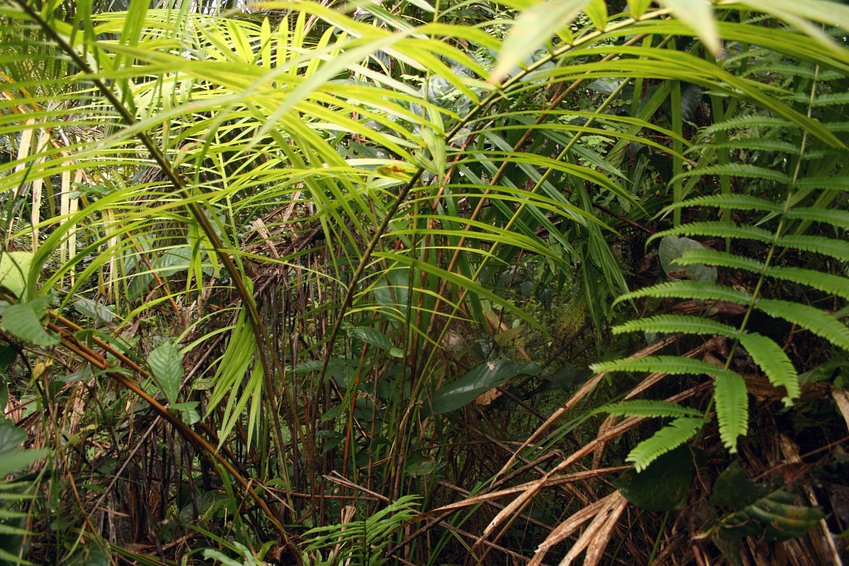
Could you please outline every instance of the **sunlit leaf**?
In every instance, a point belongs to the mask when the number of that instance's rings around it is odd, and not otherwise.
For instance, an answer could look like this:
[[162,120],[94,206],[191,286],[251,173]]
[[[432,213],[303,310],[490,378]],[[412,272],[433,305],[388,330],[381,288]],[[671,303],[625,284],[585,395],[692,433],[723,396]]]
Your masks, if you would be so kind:
[[568,26],[591,0],[549,0],[537,4],[521,13],[514,23],[503,43],[497,63],[487,80],[494,85],[499,83],[524,60],[552,37],[559,30]]

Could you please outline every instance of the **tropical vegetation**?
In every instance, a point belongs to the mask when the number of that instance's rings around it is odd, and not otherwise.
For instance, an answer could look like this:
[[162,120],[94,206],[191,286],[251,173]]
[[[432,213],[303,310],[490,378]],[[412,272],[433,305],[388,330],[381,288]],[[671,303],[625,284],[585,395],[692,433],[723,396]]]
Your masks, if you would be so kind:
[[400,0],[396,2],[0,0],[0,407],[0,560],[17,564],[640,564],[838,564],[847,556],[849,383],[849,200],[849,4],[827,0]]

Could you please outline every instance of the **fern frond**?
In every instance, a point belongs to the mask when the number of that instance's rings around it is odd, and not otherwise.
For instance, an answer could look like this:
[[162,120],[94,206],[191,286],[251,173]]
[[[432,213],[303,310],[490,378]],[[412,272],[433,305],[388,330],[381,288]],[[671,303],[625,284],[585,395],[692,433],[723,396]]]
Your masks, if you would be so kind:
[[754,361],[764,372],[771,383],[776,386],[783,386],[788,394],[784,399],[785,406],[790,406],[793,400],[799,397],[800,391],[798,376],[795,368],[787,355],[778,344],[769,338],[757,333],[743,332],[739,338],[740,344],[747,351]]
[[797,181],[797,187],[801,189],[834,190],[844,190],[849,189],[849,177],[845,176],[818,176],[814,177],[808,177]]
[[782,209],[780,205],[761,198],[749,195],[735,194],[718,194],[692,198],[676,203],[674,203],[664,208],[665,212],[680,208],[700,206],[706,206],[724,209],[743,210],[759,210],[776,213],[781,213]]
[[656,233],[650,237],[649,241],[669,235],[684,236],[696,236],[743,239],[748,239],[768,243],[773,242],[773,233],[767,230],[750,226],[737,225],[731,222],[713,221],[690,223]]
[[714,393],[720,436],[724,444],[732,453],[736,453],[736,443],[739,436],[745,435],[748,429],[748,397],[745,381],[741,375],[732,371],[722,371],[716,373],[716,379],[714,383]]
[[849,212],[841,210],[837,210],[822,208],[794,208],[787,212],[785,216],[790,219],[805,220],[816,222],[825,223],[844,229],[849,229]]
[[697,168],[674,177],[673,181],[677,178],[685,178],[695,176],[705,176],[712,175],[756,179],[772,181],[784,185],[790,184],[790,176],[777,170],[759,166],[747,164],[733,163],[727,163]]
[[724,301],[740,304],[749,304],[752,298],[750,294],[724,286],[705,282],[685,281],[676,281],[661,284],[627,293],[617,298],[614,304],[629,300],[646,297],[659,298],[677,298],[703,300]]
[[[769,277],[801,284],[849,300],[849,278],[834,275],[809,269],[790,267],[770,267],[764,274]],[[764,273],[762,262],[750,258],[710,249],[694,249],[686,251],[682,257],[674,259],[672,264],[684,266],[694,264],[703,264],[748,271],[758,274]]]
[[684,266],[694,264],[704,264],[735,269],[748,271],[760,274],[763,270],[763,263],[757,260],[751,258],[735,255],[722,251],[706,248],[698,249],[687,250],[682,257],[677,258],[673,260],[673,264]]
[[629,453],[625,460],[633,463],[637,472],[644,470],[657,458],[685,443],[693,437],[703,426],[704,420],[700,418],[682,417],[676,419],[649,438],[641,442]]
[[816,308],[792,302],[768,299],[759,299],[756,305],[758,309],[767,314],[776,318],[780,318],[804,328],[849,352],[849,329],[842,322],[835,318],[831,314]]
[[708,149],[720,149],[754,151],[764,151],[777,152],[791,154],[798,154],[799,150],[798,146],[786,141],[767,138],[744,138],[727,142],[719,143],[702,144],[691,146],[685,153],[687,154],[694,153],[698,155]]
[[849,243],[844,241],[817,236],[801,235],[787,235],[781,237],[777,244],[781,247],[789,248],[816,253],[823,255],[829,256],[842,261],[849,261]]
[[791,128],[796,126],[785,119],[772,116],[758,115],[746,115],[732,118],[707,126],[701,130],[702,135],[709,135],[718,132],[726,132],[732,130],[746,128]]
[[665,401],[651,400],[629,400],[605,405],[592,411],[593,414],[606,413],[615,416],[658,418],[665,417],[701,417],[702,413],[695,409],[682,406],[678,404]]
[[[813,102],[813,107],[823,107],[849,104],[849,93],[843,92],[838,93],[826,93],[818,95]],[[803,103],[808,98],[808,94],[804,94]]]
[[720,335],[733,338],[737,333],[737,329],[728,325],[703,317],[679,315],[657,315],[648,318],[629,321],[620,325],[615,326],[612,330],[614,334],[618,334],[642,331],[647,332],[659,333],[708,334]]
[[638,358],[624,358],[607,362],[602,362],[591,365],[591,369],[596,373],[620,371],[625,372],[648,372],[675,375],[711,375],[724,370],[720,367],[700,360],[679,356],[649,356]]
[[771,267],[766,274],[770,277],[789,281],[805,285],[833,295],[841,297],[849,300],[849,278],[838,276],[809,269],[790,267]]
[[845,121],[837,121],[833,122],[828,122],[826,125],[829,131],[836,133],[849,132],[849,122]]

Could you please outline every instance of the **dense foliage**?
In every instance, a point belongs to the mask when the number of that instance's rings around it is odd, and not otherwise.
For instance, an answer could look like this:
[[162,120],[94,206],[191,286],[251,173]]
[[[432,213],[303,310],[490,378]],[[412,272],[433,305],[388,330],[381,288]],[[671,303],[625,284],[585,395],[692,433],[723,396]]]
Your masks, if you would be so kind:
[[825,0],[434,1],[364,2],[123,2],[0,0],[0,199],[4,240],[0,257],[0,406],[6,406],[0,433],[0,559],[13,563],[112,564],[452,564],[635,563],[824,564],[846,557],[849,516],[846,445],[849,422],[849,272],[849,171],[849,5]]

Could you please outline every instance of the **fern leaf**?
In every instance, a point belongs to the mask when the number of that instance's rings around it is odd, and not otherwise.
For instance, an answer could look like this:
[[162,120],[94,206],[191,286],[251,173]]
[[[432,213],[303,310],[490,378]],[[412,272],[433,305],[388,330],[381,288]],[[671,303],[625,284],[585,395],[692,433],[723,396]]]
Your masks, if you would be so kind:
[[845,132],[849,132],[849,122],[845,121],[837,121],[835,122],[828,122],[826,125],[829,131],[836,133]]
[[677,208],[694,207],[700,207],[704,206],[724,209],[743,210],[758,210],[776,213],[781,213],[782,207],[777,204],[764,199],[748,195],[732,194],[725,195],[720,194],[693,198],[672,204],[664,208],[664,211],[669,211]]
[[[845,92],[841,92],[839,93],[824,93],[817,96],[813,103],[813,107],[822,107],[838,105],[843,105],[849,103],[849,93]],[[805,99],[807,99],[807,95],[805,95]]]
[[849,328],[829,313],[813,307],[791,302],[768,299],[759,299],[756,307],[763,312],[776,318],[780,318],[804,328],[849,352]]
[[849,243],[844,241],[817,236],[799,235],[787,235],[780,238],[778,242],[778,246],[826,255],[842,261],[849,261]]
[[763,269],[763,263],[751,258],[731,254],[722,251],[706,248],[702,249],[697,249],[687,250],[682,257],[676,258],[672,263],[678,265],[703,264],[749,271],[756,273],[761,273]]
[[732,371],[720,371],[715,374],[714,393],[720,436],[723,443],[732,453],[736,453],[736,445],[738,437],[746,434],[748,427],[748,398],[746,385],[742,376]]
[[809,269],[790,267],[774,267],[767,270],[767,275],[773,278],[785,280],[805,285],[845,299],[849,300],[849,278],[842,277]]
[[648,356],[639,358],[624,358],[607,362],[602,362],[591,365],[591,369],[596,373],[620,371],[625,372],[644,372],[661,373],[673,375],[712,375],[723,370],[718,366],[700,360],[679,356]]
[[669,235],[683,236],[698,236],[743,239],[749,239],[767,243],[771,243],[774,237],[772,232],[751,226],[743,226],[728,222],[712,221],[710,222],[697,222],[685,224],[677,227],[659,232],[650,237],[649,241]]
[[649,318],[629,321],[613,328],[613,333],[618,334],[642,331],[644,332],[665,333],[704,334],[719,335],[730,337],[735,337],[737,333],[736,329],[728,325],[709,319],[695,316],[673,315],[659,315]]
[[750,303],[752,298],[748,293],[720,285],[705,282],[685,281],[677,281],[665,283],[626,293],[615,300],[614,305],[620,302],[644,297],[661,298],[675,298],[723,301],[745,305]]
[[772,181],[784,185],[789,184],[790,180],[788,175],[777,170],[748,164],[733,163],[729,163],[698,168],[674,177],[673,180],[680,178],[711,175],[758,179]]
[[702,135],[712,134],[718,132],[744,128],[748,129],[753,128],[785,128],[796,127],[786,119],[770,116],[754,115],[736,117],[719,122],[706,127],[701,130]]
[[[838,276],[809,269],[790,267],[770,267],[765,274],[769,277],[797,283],[849,300],[849,278]],[[678,265],[703,264],[747,271],[759,274],[763,273],[763,263],[751,258],[729,254],[721,251],[709,249],[695,249],[686,251],[682,257],[673,260],[673,264]]]
[[700,430],[704,423],[702,418],[682,417],[676,419],[649,438],[639,443],[627,456],[626,461],[634,463],[636,471],[640,472],[646,468],[659,457],[685,443],[693,437]]
[[651,400],[632,400],[617,403],[607,404],[592,411],[593,414],[606,413],[615,416],[658,418],[665,417],[702,417],[701,412],[692,408],[682,406],[678,404],[665,401]]
[[820,81],[830,81],[840,79],[840,74],[836,72],[832,72],[825,70],[817,73],[813,67],[796,65],[782,64],[771,61],[770,64],[753,66],[742,73],[745,76],[749,76],[762,73],[771,74],[775,77],[775,74],[788,75],[812,79],[815,78]]
[[797,187],[801,189],[834,190],[846,190],[849,186],[849,177],[843,176],[823,177],[825,176],[816,176],[812,177],[808,177],[797,181]]
[[840,228],[849,229],[849,212],[841,210],[837,210],[821,208],[794,208],[786,213],[786,217],[791,219],[806,220],[823,223],[827,223]]
[[785,388],[787,395],[783,400],[786,406],[790,406],[793,400],[799,397],[800,387],[797,372],[791,361],[782,348],[771,339],[760,334],[744,332],[740,336],[740,344],[747,351],[754,361],[764,372],[773,385]]
[[763,138],[743,138],[727,142],[702,144],[692,146],[684,153],[689,154],[693,153],[700,154],[708,149],[720,149],[754,151],[752,150],[775,152],[790,154],[794,155],[799,153],[799,146],[782,140]]

